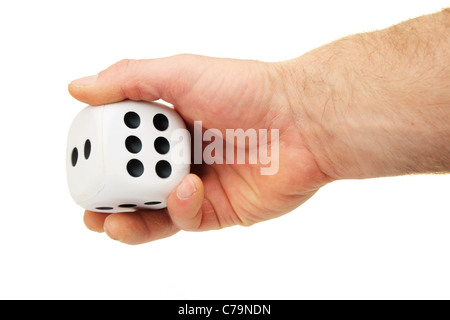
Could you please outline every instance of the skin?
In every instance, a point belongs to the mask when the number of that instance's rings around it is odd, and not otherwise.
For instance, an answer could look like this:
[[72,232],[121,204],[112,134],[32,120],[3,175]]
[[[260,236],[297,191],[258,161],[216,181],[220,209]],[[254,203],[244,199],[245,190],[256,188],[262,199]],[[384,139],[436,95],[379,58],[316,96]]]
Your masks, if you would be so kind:
[[104,232],[113,239],[129,244],[139,244],[171,236],[180,230],[199,231],[218,229],[234,225],[248,226],[288,213],[306,201],[321,187],[337,179],[378,177],[417,173],[444,173],[450,170],[450,9],[435,14],[420,17],[384,30],[347,37],[321,47],[295,59],[276,63],[216,58],[184,54],[166,58],[145,60],[122,60],[96,75],[76,80],[69,85],[69,91],[74,98],[91,105],[102,105],[127,99],[149,101],[162,99],[172,104],[191,127],[194,120],[201,120],[205,129],[216,128],[225,133],[225,129],[279,129],[279,172],[274,175],[260,175],[260,165],[232,164],[194,165],[193,170],[169,196],[167,210],[109,214],[86,211],[84,217],[85,224],[91,231]]

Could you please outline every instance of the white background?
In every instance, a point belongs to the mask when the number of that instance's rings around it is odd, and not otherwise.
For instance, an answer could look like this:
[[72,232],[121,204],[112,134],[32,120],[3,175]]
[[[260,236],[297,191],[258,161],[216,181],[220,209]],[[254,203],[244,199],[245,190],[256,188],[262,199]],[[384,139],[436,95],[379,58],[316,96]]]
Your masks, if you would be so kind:
[[137,246],[128,246],[109,239],[106,235],[87,231],[82,220],[83,210],[75,205],[68,193],[65,174],[65,143],[70,122],[83,105],[68,94],[67,85],[72,79],[93,74],[124,58],[153,58],[182,53],[273,61],[289,59],[345,35],[382,28],[425,13],[431,13],[450,5],[449,1],[110,1],[42,1],[2,1],[0,5],[0,88],[1,92],[0,139],[1,143],[0,172],[0,299],[7,299],[363,299],[450,298],[450,176],[416,176],[335,182],[323,188],[306,204],[285,216],[247,228],[239,227],[201,233],[182,232],[171,238]]

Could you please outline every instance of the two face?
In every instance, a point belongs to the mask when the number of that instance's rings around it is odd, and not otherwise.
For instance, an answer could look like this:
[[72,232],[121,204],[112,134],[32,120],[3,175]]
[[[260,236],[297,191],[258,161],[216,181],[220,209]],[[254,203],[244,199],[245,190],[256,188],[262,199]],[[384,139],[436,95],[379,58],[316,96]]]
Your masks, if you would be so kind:
[[[89,139],[87,139],[84,144],[84,157],[87,161],[88,160],[91,152],[91,143]],[[76,147],[74,147],[72,151],[71,158],[71,162],[73,167],[75,167],[78,161],[79,153],[78,148]]]

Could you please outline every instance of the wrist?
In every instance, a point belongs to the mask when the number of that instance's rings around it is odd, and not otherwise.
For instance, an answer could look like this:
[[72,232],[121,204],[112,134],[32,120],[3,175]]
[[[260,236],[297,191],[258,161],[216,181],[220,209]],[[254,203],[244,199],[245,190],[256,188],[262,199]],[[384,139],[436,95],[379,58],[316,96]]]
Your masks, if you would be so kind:
[[318,166],[324,174],[335,180],[348,178],[356,174],[363,176],[362,172],[350,172],[355,170],[355,159],[361,158],[356,153],[353,139],[348,139],[352,134],[350,125],[353,121],[349,118],[348,109],[348,103],[353,90],[347,80],[342,75],[348,75],[347,64],[343,62],[342,52],[333,43],[315,50],[295,59],[286,62],[285,66],[290,78],[288,89],[291,109],[296,121],[298,130],[305,145],[313,156]]
[[[291,105],[300,132],[305,144],[313,155],[318,165],[325,174],[334,179],[379,177],[414,173],[445,172],[450,170],[450,135],[448,123],[450,123],[450,99],[448,87],[449,74],[445,67],[437,69],[440,65],[438,59],[445,61],[446,47],[429,49],[429,43],[421,44],[426,47],[420,56],[415,52],[410,53],[406,47],[400,52],[398,48],[391,48],[394,30],[389,29],[348,37],[310,52],[301,57],[285,63],[285,69],[289,70]],[[402,38],[402,42],[409,42]]]

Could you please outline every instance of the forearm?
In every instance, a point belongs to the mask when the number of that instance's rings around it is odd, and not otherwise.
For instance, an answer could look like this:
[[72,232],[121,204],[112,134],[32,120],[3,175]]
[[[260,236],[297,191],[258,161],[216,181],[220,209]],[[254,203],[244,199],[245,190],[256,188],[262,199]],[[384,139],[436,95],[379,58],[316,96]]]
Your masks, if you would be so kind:
[[417,18],[384,30],[347,37],[312,51],[299,58],[286,62],[283,67],[289,74],[289,89],[292,93],[290,103],[296,118],[300,133],[322,171],[333,179],[374,177],[417,173],[450,172],[450,9],[442,12]]

